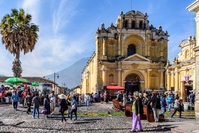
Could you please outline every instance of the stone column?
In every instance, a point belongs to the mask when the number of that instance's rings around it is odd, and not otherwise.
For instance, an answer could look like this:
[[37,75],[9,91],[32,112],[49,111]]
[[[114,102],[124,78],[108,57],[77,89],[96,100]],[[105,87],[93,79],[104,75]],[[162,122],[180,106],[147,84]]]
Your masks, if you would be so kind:
[[160,73],[160,88],[164,88],[164,83],[163,72],[166,70],[162,69],[157,71]]
[[122,66],[121,62],[119,62],[117,71],[118,73],[118,85],[121,86],[122,86]]
[[117,69],[118,73],[118,85],[121,86],[122,86],[122,69]]
[[178,70],[175,70],[175,94],[176,92],[179,93],[178,91],[179,87],[178,83],[179,85],[179,75]]
[[121,55],[121,44],[122,36],[123,35],[119,34],[118,45],[118,52],[117,50],[118,55]]
[[[171,81],[171,87],[174,87],[174,73],[175,72],[171,71],[171,79],[170,77]],[[171,88],[170,87],[170,89],[171,89]]]
[[148,70],[145,70],[144,75],[144,79],[145,83],[144,81],[145,85],[145,89],[149,88],[148,83]]
[[100,69],[102,70],[102,76],[103,86],[107,86],[106,85],[107,78],[106,80],[107,75],[107,71],[108,69],[104,67],[105,68]]
[[171,90],[171,77],[170,79],[171,75],[168,71],[166,74],[167,74],[167,90]]
[[196,60],[195,63],[195,85],[196,89],[195,98],[195,109],[194,107],[195,111],[196,122],[199,124],[199,46],[198,46],[194,48]]
[[143,91],[145,87],[144,85],[144,81],[140,81],[140,91]]
[[147,81],[148,79],[147,83],[148,81],[148,88],[152,87],[150,85],[150,71],[153,69],[148,69],[147,73],[148,71],[147,76]]
[[103,40],[103,56],[106,56],[106,39],[108,38],[104,37]]
[[184,81],[181,81],[181,97],[180,97],[184,102],[185,100],[185,92]]

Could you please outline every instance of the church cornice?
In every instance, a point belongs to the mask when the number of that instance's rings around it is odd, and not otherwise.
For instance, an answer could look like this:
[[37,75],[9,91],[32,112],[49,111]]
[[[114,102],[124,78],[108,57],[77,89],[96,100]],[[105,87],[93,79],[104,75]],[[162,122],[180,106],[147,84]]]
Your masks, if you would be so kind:
[[198,0],[194,2],[186,8],[188,11],[192,11],[197,12],[199,9],[199,1]]

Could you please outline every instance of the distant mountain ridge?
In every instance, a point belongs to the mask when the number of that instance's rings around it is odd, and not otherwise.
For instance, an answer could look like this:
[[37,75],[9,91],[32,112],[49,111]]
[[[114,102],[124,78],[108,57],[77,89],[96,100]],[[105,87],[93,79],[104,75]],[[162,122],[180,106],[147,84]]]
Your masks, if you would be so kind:
[[[58,79],[56,74],[55,81],[55,82],[59,84],[59,86],[63,86],[63,83],[65,83],[66,87],[71,88],[75,87],[79,85],[80,85],[82,76],[82,71],[87,63],[89,59],[89,57],[87,58],[83,58],[76,62],[72,65],[60,71],[56,72],[59,76],[59,77]],[[51,79],[50,80],[54,81],[54,74],[51,74],[44,77]]]

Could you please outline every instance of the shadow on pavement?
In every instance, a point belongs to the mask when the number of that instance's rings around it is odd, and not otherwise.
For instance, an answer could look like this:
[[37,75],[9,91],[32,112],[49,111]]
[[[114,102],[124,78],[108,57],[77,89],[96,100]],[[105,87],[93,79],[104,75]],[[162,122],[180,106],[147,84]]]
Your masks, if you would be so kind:
[[83,120],[91,121],[102,120],[101,118],[97,118],[93,119],[85,119]]
[[78,121],[77,123],[77,121],[72,124],[85,124],[92,123],[96,123],[96,121],[91,121],[93,122],[89,121],[91,122],[85,121],[80,121],[82,122]]

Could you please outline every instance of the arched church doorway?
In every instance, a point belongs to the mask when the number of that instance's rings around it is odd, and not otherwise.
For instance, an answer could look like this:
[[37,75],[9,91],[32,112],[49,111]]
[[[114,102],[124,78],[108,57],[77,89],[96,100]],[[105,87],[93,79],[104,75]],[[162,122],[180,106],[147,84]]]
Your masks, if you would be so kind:
[[126,75],[128,76],[125,78],[125,88],[128,94],[129,93],[133,94],[134,91],[138,91],[139,93],[140,89],[140,77],[136,74],[133,73],[133,74]]
[[185,82],[185,97],[187,98],[186,100],[188,103],[189,99],[188,98],[191,92],[193,92],[193,81],[189,80],[188,82]]

